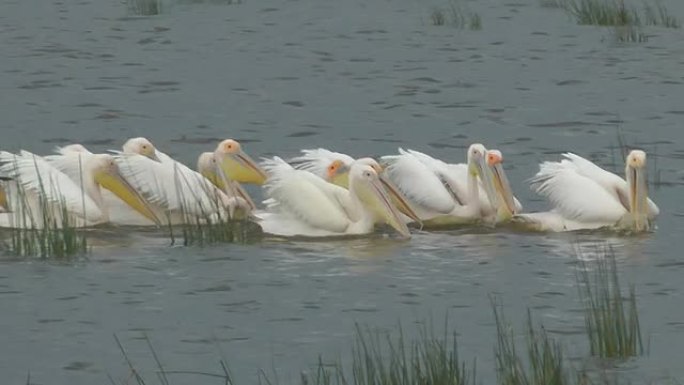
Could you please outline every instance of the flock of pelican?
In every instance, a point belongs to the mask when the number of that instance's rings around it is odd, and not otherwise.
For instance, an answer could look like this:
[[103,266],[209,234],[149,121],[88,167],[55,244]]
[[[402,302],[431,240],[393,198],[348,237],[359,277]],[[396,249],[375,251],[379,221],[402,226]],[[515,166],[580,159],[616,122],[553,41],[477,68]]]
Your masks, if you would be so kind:
[[[473,143],[467,150],[465,163],[448,163],[417,151],[400,149],[396,155],[355,159],[348,155],[321,149],[302,150],[302,154],[287,161],[279,157],[264,159],[260,165],[244,152],[237,141],[229,139],[220,142],[213,152],[202,153],[194,170],[166,155],[145,138],[132,138],[124,143],[121,150],[95,155],[79,143],[57,148],[54,155],[40,156],[23,150],[16,154],[0,151],[0,227],[35,228],[68,226],[83,227],[109,223],[119,225],[155,226],[189,223],[211,223],[228,219],[244,219],[257,221],[265,233],[282,236],[316,237],[372,233],[378,225],[388,225],[404,237],[410,237],[409,225],[422,228],[476,224],[495,226],[507,225],[535,231],[565,231],[605,228],[645,231],[651,230],[659,209],[648,197],[646,175],[646,153],[639,150],[632,150],[626,158],[624,179],[573,153],[565,153],[562,160],[542,163],[538,172],[530,181],[534,191],[548,200],[551,208],[548,212],[526,213],[512,191],[504,170],[502,152]],[[260,209],[241,184],[262,185],[266,197]]]

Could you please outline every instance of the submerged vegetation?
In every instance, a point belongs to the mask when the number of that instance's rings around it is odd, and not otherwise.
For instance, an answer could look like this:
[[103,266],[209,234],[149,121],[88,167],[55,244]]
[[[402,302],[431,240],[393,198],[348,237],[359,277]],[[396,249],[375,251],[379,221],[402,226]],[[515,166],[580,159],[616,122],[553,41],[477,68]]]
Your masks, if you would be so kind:
[[[415,338],[407,338],[401,326],[394,332],[383,332],[356,325],[350,359],[328,362],[321,356],[312,368],[301,373],[299,384],[306,385],[476,385],[476,364],[461,361],[455,332],[449,333],[446,321],[444,331],[437,334],[429,324],[421,322]],[[544,326],[533,321],[532,313],[528,309],[523,344],[517,345],[518,337],[504,315],[501,304],[492,296],[491,301],[496,331],[495,335],[494,360],[498,385],[567,385],[618,384],[617,379],[603,372],[596,372],[592,369],[576,369],[564,352],[561,342],[550,336]],[[589,339],[592,357],[627,357],[641,353],[641,336],[634,289],[630,290],[629,311],[624,311],[615,256],[607,249],[596,263],[596,271],[592,274],[587,263],[580,262],[577,283],[585,313],[585,331]],[[158,368],[157,377],[164,379],[164,384],[169,384],[168,376],[179,373],[214,377],[229,385],[234,383],[224,358],[220,359],[221,371],[216,373],[203,373],[187,371],[169,371],[164,369],[156,353],[147,341]],[[145,383],[140,371],[136,369],[117,339],[130,371],[127,378],[136,378],[139,384]],[[261,371],[259,377],[259,383],[274,384],[271,380]]]
[[482,30],[482,21],[480,16],[477,12],[472,12],[455,0],[451,0],[446,8],[434,8],[431,14],[430,18],[432,25],[439,26],[448,25],[456,28],[463,29],[467,28],[471,30]]

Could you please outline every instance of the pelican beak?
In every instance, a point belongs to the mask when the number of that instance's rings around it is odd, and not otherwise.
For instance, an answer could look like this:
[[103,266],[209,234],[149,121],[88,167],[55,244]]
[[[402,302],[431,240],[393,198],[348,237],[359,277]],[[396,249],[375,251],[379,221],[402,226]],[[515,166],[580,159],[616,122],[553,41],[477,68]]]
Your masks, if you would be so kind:
[[423,225],[422,221],[412,208],[404,196],[400,193],[398,189],[384,174],[380,174],[379,179],[385,189],[389,195],[394,206],[402,213],[417,223],[422,227]]
[[219,189],[224,190],[224,184],[222,178],[219,177],[218,172],[218,167],[211,167],[213,168],[202,170],[201,170],[200,174],[208,180]]
[[161,161],[156,152],[156,150],[148,156],[151,159],[157,162],[161,163]]
[[217,166],[213,174],[217,181],[217,183],[213,183],[223,191],[231,196],[240,197],[245,200],[248,205],[253,211],[257,208],[255,204],[247,192],[239,183],[229,179],[224,172],[222,168]]
[[5,211],[9,210],[7,198],[7,195],[5,189],[3,185],[0,185],[0,211]]
[[629,177],[630,200],[630,209],[634,222],[635,231],[643,231],[649,228],[648,218],[647,185],[645,173],[643,167],[629,167],[628,173]]
[[492,175],[491,174],[494,190],[501,203],[497,205],[497,211],[503,215],[503,217],[507,219],[516,213],[516,208],[511,187],[501,163],[497,163],[489,167]]
[[219,166],[226,176],[231,180],[243,183],[250,183],[259,185],[263,185],[267,181],[267,176],[264,170],[260,167],[245,153],[240,149],[237,153],[229,153],[218,151],[215,153]]
[[399,212],[396,207],[392,204],[384,185],[379,178],[370,182],[369,188],[361,190],[360,198],[364,201],[377,217],[392,227],[404,237],[406,238],[410,238],[410,233],[408,228],[402,220]]
[[161,222],[152,209],[150,205],[130,183],[117,171],[113,172],[98,172],[95,176],[95,180],[99,185],[113,193],[135,210],[147,218],[154,222],[157,226],[161,226]]

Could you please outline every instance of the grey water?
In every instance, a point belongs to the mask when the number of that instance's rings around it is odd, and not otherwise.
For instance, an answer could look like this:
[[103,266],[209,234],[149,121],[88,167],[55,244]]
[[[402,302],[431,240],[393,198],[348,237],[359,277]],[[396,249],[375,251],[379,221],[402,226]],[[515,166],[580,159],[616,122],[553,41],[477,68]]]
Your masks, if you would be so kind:
[[[619,139],[649,152],[650,193],[661,209],[657,231],[636,238],[607,233],[533,234],[468,229],[434,232],[416,230],[409,242],[381,234],[360,239],[317,242],[264,239],[253,243],[198,247],[172,246],[163,233],[109,228],[93,239],[90,257],[66,263],[4,257],[0,262],[0,376],[6,384],[26,383],[55,384],[93,384],[132,380],[113,336],[117,336],[137,368],[153,381],[156,367],[144,337],[149,337],[166,370],[220,372],[219,359],[225,357],[238,383],[256,383],[261,368],[284,384],[297,382],[299,372],[312,366],[320,354],[331,359],[348,356],[356,323],[391,330],[401,321],[407,331],[415,321],[449,318],[451,327],[458,332],[462,359],[477,359],[478,377],[485,384],[495,383],[493,352],[495,333],[489,295],[499,295],[513,324],[520,327],[528,306],[574,357],[586,356],[588,350],[575,283],[576,256],[592,259],[595,244],[609,244],[616,251],[622,282],[635,285],[648,354],[618,367],[637,383],[663,383],[684,376],[681,358],[684,335],[682,235],[684,230],[683,163],[684,40],[680,29],[646,27],[647,43],[616,43],[610,29],[578,25],[561,10],[541,6],[537,0],[506,1],[478,0],[464,3],[482,17],[482,31],[431,25],[430,13],[448,2],[410,1],[247,0],[231,4],[215,1],[164,1],[161,15],[143,17],[129,14],[125,1],[69,1],[3,0],[0,4],[0,149],[48,154],[57,145],[78,142],[97,152],[117,148],[129,137],[147,136],[157,147],[189,165],[223,138],[236,138],[252,157],[296,155],[301,148],[324,147],[358,156],[391,154],[406,146],[452,162],[464,161],[466,147],[475,141],[503,151],[509,179],[527,212],[547,208],[526,186],[541,161],[558,159],[561,152],[574,151],[617,173],[622,169]],[[216,378],[176,374],[171,383],[218,384]],[[674,16],[684,20],[684,3],[664,1]],[[248,189],[259,198],[259,188]]]

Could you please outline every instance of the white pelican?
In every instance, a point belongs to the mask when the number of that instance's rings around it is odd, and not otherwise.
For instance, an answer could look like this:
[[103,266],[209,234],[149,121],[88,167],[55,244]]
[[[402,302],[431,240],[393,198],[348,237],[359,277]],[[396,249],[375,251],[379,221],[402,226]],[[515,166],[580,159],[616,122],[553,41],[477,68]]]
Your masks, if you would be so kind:
[[0,173],[14,179],[9,185],[9,202],[10,212],[0,215],[0,227],[42,228],[46,226],[59,227],[65,224],[76,227],[89,226],[109,222],[110,212],[102,197],[102,187],[110,191],[139,213],[155,223],[160,222],[150,208],[148,202],[142,197],[137,192],[122,175],[113,157],[105,154],[82,154],[77,166],[82,170],[78,183],[43,158],[26,151],[22,151],[17,155],[6,152],[0,152]]
[[410,237],[410,233],[393,204],[375,170],[371,166],[357,162],[353,162],[349,175],[349,190],[327,182],[311,172],[295,169],[277,156],[264,162],[269,178],[264,188],[270,202],[269,208],[271,212],[261,214],[261,225],[264,232],[284,236],[326,236],[364,234],[372,232],[376,223],[387,223],[405,237]]
[[309,150],[302,150],[303,155],[291,159],[295,164],[295,168],[311,172],[329,182],[347,189],[349,188],[349,173],[353,164],[358,163],[371,166],[375,170],[396,208],[409,219],[405,220],[411,222],[415,222],[422,225],[421,220],[406,199],[386,176],[383,171],[383,167],[374,159],[369,157],[355,159],[348,155],[342,153],[334,152],[321,148]]
[[650,230],[653,221],[659,213],[658,207],[647,197],[646,164],[646,153],[640,150],[632,150],[627,157],[625,169],[626,181],[620,177],[601,168],[585,158],[571,153],[563,154],[564,159],[559,162],[545,162],[540,165],[540,170],[531,180],[533,189],[539,194],[547,198],[553,207],[551,211],[516,215],[513,219],[515,224],[522,225],[528,229],[540,231],[567,231],[608,227],[638,231]]
[[507,184],[500,181],[491,181],[502,176],[503,169],[499,169],[499,174],[488,169],[486,164],[487,150],[482,144],[474,144],[469,147],[467,154],[467,164],[449,164],[417,151],[399,149],[400,155],[384,156],[380,159],[386,164],[385,169],[389,177],[407,198],[426,225],[452,225],[486,221],[498,211],[494,206],[499,201],[494,198],[499,194],[498,187]]
[[242,198],[249,207],[250,210],[255,210],[256,206],[249,194],[247,192],[238,182],[228,179],[224,172],[219,171],[218,163],[214,152],[203,152],[198,158],[197,167],[197,171],[222,191],[229,195],[238,196]]
[[[206,220],[210,221],[236,217],[246,217],[253,208],[253,204],[247,195],[241,196],[242,191],[228,189],[224,192],[203,175],[191,169],[158,150],[146,138],[132,138],[125,143],[123,152],[119,154],[118,160],[125,175],[130,175],[135,187],[158,206],[164,209],[168,222],[173,223],[193,222]],[[214,153],[214,157],[223,161],[218,163],[219,175],[226,181],[225,174],[241,177],[245,180],[258,181],[265,177],[265,173],[240,149],[240,144],[232,139],[221,142]]]

